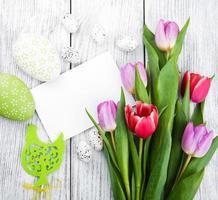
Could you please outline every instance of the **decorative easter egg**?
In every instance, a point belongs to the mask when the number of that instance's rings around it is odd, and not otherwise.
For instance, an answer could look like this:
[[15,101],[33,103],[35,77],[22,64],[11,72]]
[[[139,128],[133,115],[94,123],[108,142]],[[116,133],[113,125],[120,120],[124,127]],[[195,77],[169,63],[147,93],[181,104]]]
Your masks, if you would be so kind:
[[88,140],[91,147],[95,149],[93,150],[100,151],[101,151],[103,147],[103,142],[101,137],[96,129],[93,129],[89,131],[88,136]]
[[51,44],[47,38],[43,36],[35,34],[29,34],[25,33],[20,36],[13,46],[13,55],[18,66],[25,72],[34,78],[39,80],[42,81],[47,81],[56,78],[61,72],[61,64],[59,56],[56,50]]
[[89,145],[84,141],[82,141],[78,144],[77,149],[77,155],[80,160],[85,162],[89,162],[91,160],[92,154],[91,148],[90,145]]
[[24,82],[15,76],[4,73],[0,73],[0,116],[14,120],[21,120],[19,121],[30,119],[33,115],[35,110],[35,106],[34,101],[32,95],[30,91],[27,87]]
[[131,36],[126,36],[122,38],[118,40],[117,40],[116,44],[118,48],[121,48],[119,49],[126,52],[130,52],[135,50],[138,46],[139,45],[137,39],[135,37]]
[[64,47],[62,50],[62,57],[64,60],[73,64],[77,64],[81,62],[81,58],[79,52],[77,50],[72,47],[68,46],[69,47]]
[[101,25],[97,24],[95,24],[92,30],[91,35],[94,41],[98,44],[103,44],[105,41],[107,37],[107,35],[106,31]]
[[77,19],[71,14],[67,13],[68,14],[65,14],[62,20],[63,26],[64,24],[65,29],[71,33],[76,33],[78,31],[79,27],[79,23]]

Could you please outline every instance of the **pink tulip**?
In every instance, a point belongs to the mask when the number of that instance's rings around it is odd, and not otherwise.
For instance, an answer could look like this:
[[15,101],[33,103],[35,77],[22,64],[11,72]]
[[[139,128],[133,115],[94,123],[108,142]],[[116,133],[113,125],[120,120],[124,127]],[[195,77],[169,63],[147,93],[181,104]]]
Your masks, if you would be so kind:
[[161,19],[158,24],[156,28],[155,37],[155,41],[158,48],[163,51],[167,51],[167,52],[171,50],[174,46],[176,42],[178,34],[179,34],[179,29],[178,25],[174,22],[169,21],[165,21],[162,19]]
[[139,62],[138,62],[134,64],[130,63],[127,64],[122,66],[121,67],[120,69],[122,82],[126,90],[132,94],[136,93],[135,92],[135,70],[137,66],[140,74],[140,76],[146,88],[147,84],[147,75],[143,63]]
[[100,127],[105,131],[109,132],[115,130],[116,126],[116,118],[117,106],[114,101],[110,100],[109,101],[105,101],[99,104],[97,107],[98,118]]
[[208,132],[205,126],[203,124],[196,126],[195,127],[191,121],[190,123],[188,123],[185,129],[182,140],[182,148],[185,153],[192,156],[193,157],[203,157],[208,151],[212,143],[214,136],[213,130]]
[[157,127],[158,123],[158,111],[155,105],[143,103],[139,101],[137,101],[136,104],[136,112],[133,111],[133,108],[129,105],[128,104],[125,108],[125,116],[127,125],[130,130],[137,136],[144,139],[148,137],[154,133]]
[[199,74],[190,73],[187,71],[184,75],[182,83],[182,88],[181,93],[182,91],[182,96],[184,96],[185,91],[188,80],[190,80],[190,97],[192,101],[196,103],[200,103],[200,102],[204,101],[209,91],[211,83],[211,79],[207,77],[199,75]]

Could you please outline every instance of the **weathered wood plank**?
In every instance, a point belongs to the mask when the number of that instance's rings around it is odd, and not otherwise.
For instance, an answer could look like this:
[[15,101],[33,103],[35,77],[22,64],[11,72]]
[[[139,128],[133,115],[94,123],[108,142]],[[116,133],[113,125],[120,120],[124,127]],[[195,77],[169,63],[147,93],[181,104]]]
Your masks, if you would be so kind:
[[[179,61],[181,72],[185,72],[187,70],[204,74],[210,76],[217,74],[218,70],[217,66],[218,60],[216,53],[218,50],[218,27],[217,23],[218,19],[216,12],[218,8],[218,2],[215,0],[208,1],[200,0],[199,1],[185,0],[176,1],[172,0],[145,0],[145,22],[154,31],[157,23],[160,18],[173,20],[175,20],[181,28],[190,15],[191,19],[183,50]],[[217,199],[218,191],[218,185],[216,180],[218,179],[217,167],[218,163],[218,153],[216,153],[206,170],[203,182],[195,199],[204,200],[210,200]],[[206,119],[208,127],[217,131],[218,129],[217,113],[218,107],[218,79],[215,77],[209,94],[206,103]]]
[[[60,24],[61,17],[65,11],[69,10],[70,0],[61,1],[63,0],[49,1],[36,1],[20,0],[10,1],[2,0],[0,8],[1,21],[0,34],[0,71],[16,75],[22,79],[31,88],[39,84],[39,82],[33,79],[18,69],[12,57],[12,47],[13,43],[18,37],[24,26],[29,31],[47,35],[51,41],[56,47],[59,50],[66,44],[70,43],[70,38],[64,29]],[[48,141],[48,138],[36,114],[34,118],[26,122],[14,122],[6,119],[0,118],[0,177],[0,199],[9,200],[15,199],[22,200],[30,200],[33,196],[33,192],[30,190],[26,190],[21,187],[24,182],[33,183],[34,178],[26,174],[20,163],[20,155],[24,142],[26,125],[30,123],[37,124],[41,133],[41,138]],[[59,170],[49,177],[49,180],[61,179],[62,184],[60,188],[52,191],[52,199],[70,199],[70,185],[69,181],[70,171],[70,144],[68,140],[66,147],[65,161]],[[69,64],[62,63],[63,71],[69,69]],[[47,30],[52,30],[49,34]],[[38,16],[35,19],[34,16]],[[32,26],[27,26],[28,24]]]
[[[95,0],[91,1],[87,0],[72,0],[72,13],[83,19],[82,22],[79,33],[72,36],[72,46],[78,49],[81,53],[82,61],[85,61],[107,50],[112,54],[118,65],[124,64],[128,62],[142,61],[144,60],[142,39],[141,36],[143,24],[143,0],[108,0],[104,1],[100,0]],[[76,154],[76,145],[82,140],[87,140],[87,136],[88,130],[72,139],[71,176],[72,185],[71,190],[71,199],[82,200],[82,199],[93,200],[104,200],[113,199],[110,185],[110,181],[106,161],[102,152],[93,152],[93,157],[92,161],[88,163],[84,163],[78,160]],[[115,41],[119,38],[125,35],[129,35],[130,34],[136,36],[139,41],[139,46],[136,51],[129,53],[121,52],[115,45]],[[108,31],[108,40],[102,45],[97,45],[92,39],[90,35],[93,27],[96,23],[101,25]]]

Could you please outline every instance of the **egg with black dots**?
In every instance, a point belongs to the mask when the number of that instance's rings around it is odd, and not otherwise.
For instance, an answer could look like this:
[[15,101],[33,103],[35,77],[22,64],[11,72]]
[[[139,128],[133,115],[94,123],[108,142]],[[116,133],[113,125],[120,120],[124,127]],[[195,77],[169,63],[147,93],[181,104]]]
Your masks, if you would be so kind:
[[79,160],[83,161],[84,162],[88,162],[90,161],[92,157],[92,153],[91,146],[84,141],[80,141],[76,148],[77,155]]
[[103,143],[102,139],[97,130],[98,129],[91,129],[88,134],[88,140],[90,145],[93,149],[97,151],[101,151],[103,148]]

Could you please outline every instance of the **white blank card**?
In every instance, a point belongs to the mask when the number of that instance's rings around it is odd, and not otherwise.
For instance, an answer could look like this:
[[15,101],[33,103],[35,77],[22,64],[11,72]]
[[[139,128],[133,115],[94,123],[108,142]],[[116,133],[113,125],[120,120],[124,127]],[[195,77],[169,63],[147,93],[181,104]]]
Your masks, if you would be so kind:
[[[93,126],[87,115],[86,116],[85,108],[87,108],[97,121],[97,113],[96,108],[99,103],[105,100],[113,100],[118,103],[120,97],[121,83],[120,74],[117,66],[113,59],[109,53],[104,53],[77,67],[63,74],[56,79],[42,84],[33,89],[32,92],[36,106],[36,110],[41,121],[51,140],[54,141],[59,134],[63,132],[66,139],[76,135]],[[133,101],[130,95],[126,93],[127,102],[133,102]]]

